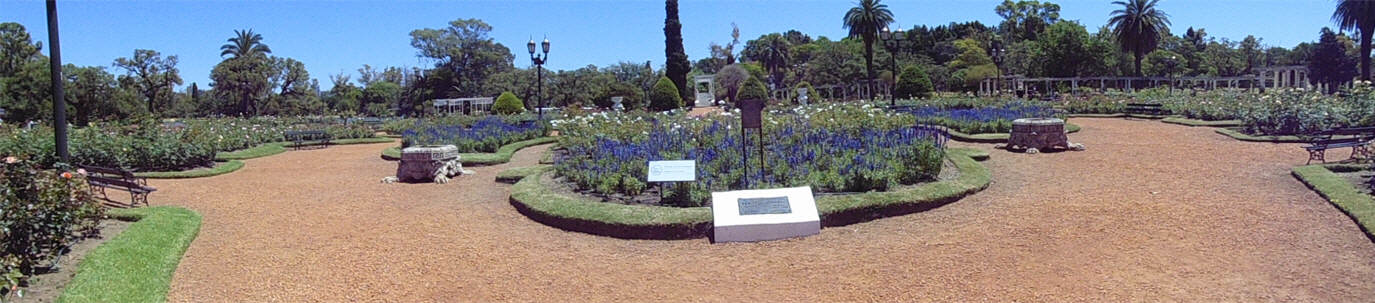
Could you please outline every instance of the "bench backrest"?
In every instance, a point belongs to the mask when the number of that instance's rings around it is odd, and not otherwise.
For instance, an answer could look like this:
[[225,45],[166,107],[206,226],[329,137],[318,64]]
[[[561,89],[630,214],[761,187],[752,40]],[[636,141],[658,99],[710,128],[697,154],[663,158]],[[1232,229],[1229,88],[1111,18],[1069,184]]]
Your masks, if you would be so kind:
[[135,178],[134,174],[129,171],[121,169],[94,166],[80,165],[81,168],[87,171],[88,175],[92,177],[106,176],[132,180]]
[[99,183],[108,186],[129,188],[130,189],[139,189],[147,191],[147,187],[136,182],[120,178],[114,178],[98,176],[88,176],[88,182]]
[[328,135],[328,133],[324,131],[320,130],[303,130],[305,131],[297,130],[290,131],[285,131],[284,136],[291,138],[296,138],[300,137],[302,138],[319,137],[323,137]]
[[1367,137],[1371,136],[1375,136],[1375,127],[1357,127],[1353,128],[1342,128],[1329,130],[1327,131],[1334,135],[1366,136]]
[[1155,103],[1130,103],[1126,105],[1128,106],[1126,107],[1132,107],[1153,108],[1158,108],[1163,106],[1163,104]]

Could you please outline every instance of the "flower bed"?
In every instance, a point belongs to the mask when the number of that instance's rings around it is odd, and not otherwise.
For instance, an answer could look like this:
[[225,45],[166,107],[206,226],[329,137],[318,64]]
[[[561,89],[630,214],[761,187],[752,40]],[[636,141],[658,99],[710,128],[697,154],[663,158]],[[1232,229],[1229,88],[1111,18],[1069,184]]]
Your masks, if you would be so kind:
[[[709,200],[710,192],[741,188],[746,179],[752,189],[811,185],[816,192],[850,192],[883,191],[896,186],[930,180],[940,173],[945,137],[936,129],[916,127],[911,115],[890,112],[867,106],[829,104],[770,111],[764,115],[764,156],[760,157],[755,133],[741,137],[738,115],[731,113],[692,118],[681,112],[649,114],[594,114],[555,122],[565,154],[555,160],[555,172],[579,188],[605,195],[639,195],[646,191],[646,162],[658,160],[695,160],[697,164],[696,181],[679,183],[668,187],[663,204],[678,206],[702,206]],[[744,146],[753,154],[748,158],[750,169],[746,177],[741,151]],[[761,160],[766,170],[758,170]]]
[[477,152],[488,153],[496,152],[502,146],[514,142],[528,140],[544,136],[546,128],[543,124],[533,120],[526,120],[522,117],[508,117],[489,116],[478,119],[474,119],[466,117],[452,118],[441,118],[433,120],[420,120],[414,121],[411,127],[401,131],[403,138],[402,146],[406,147],[414,145],[455,145],[461,153],[469,153]]
[[1006,102],[996,106],[988,106],[972,108],[943,108],[936,106],[926,106],[902,110],[915,116],[918,123],[944,126],[956,131],[969,134],[996,133],[1006,133],[1010,132],[1013,120],[1022,118],[1043,117],[1054,117],[1058,116],[1053,109],[1045,105],[1029,102]]
[[[70,130],[69,149],[73,164],[123,168],[135,171],[176,171],[210,166],[217,152],[240,150],[267,143],[284,141],[284,132],[293,129],[322,129],[330,133],[335,139],[372,138],[374,133],[361,125],[311,124],[305,119],[254,118],[250,119],[225,118],[221,119],[194,119],[165,123],[147,120],[129,124],[99,124]],[[44,167],[51,167],[57,162],[52,129],[48,127],[29,129],[7,127],[0,130],[0,155],[21,157],[38,163]]]
[[56,172],[41,169],[35,162],[22,160],[11,156],[0,162],[0,210],[0,246],[4,251],[0,256],[0,273],[5,277],[0,284],[0,297],[13,295],[12,291],[21,285],[25,277],[61,254],[63,249],[76,242],[97,232],[98,221],[103,214],[104,208],[89,195],[86,182],[80,172],[73,172],[60,169]]

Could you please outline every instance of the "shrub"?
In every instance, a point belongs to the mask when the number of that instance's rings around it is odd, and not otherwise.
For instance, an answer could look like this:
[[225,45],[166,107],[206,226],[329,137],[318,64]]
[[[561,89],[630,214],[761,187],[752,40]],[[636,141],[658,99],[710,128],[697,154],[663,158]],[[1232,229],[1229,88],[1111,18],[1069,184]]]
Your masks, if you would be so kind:
[[90,196],[83,176],[79,173],[59,169],[60,173],[42,170],[35,162],[8,156],[0,164],[0,213],[0,234],[3,238],[4,255],[0,257],[0,273],[6,277],[3,281],[4,290],[11,290],[20,285],[26,276],[32,274],[36,266],[61,254],[63,249],[83,238],[94,235],[97,231],[98,221],[103,214],[103,207]]
[[916,98],[928,98],[933,90],[932,83],[927,75],[919,66],[914,65],[904,68],[894,89],[896,97],[909,99]]
[[664,111],[674,109],[681,107],[683,103],[677,87],[666,76],[660,78],[654,86],[650,93],[650,99],[649,110],[656,111]]
[[737,94],[737,100],[767,100],[769,97],[766,85],[760,80],[755,78],[751,78],[744,83]]
[[526,110],[522,101],[509,91],[507,92],[503,92],[494,102],[492,109],[495,113],[503,115],[510,115],[522,113]]

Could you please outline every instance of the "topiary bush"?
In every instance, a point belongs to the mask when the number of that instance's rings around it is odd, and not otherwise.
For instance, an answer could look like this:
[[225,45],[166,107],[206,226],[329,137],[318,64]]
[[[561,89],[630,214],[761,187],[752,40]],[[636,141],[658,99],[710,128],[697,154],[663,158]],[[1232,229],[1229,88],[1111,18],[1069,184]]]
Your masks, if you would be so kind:
[[916,98],[929,98],[933,89],[933,84],[925,72],[918,66],[914,65],[904,68],[894,89],[894,93],[896,97],[909,99]]
[[767,100],[769,97],[767,87],[763,82],[756,78],[751,78],[744,83],[737,94],[737,100]]
[[523,113],[525,109],[522,101],[512,93],[508,91],[509,92],[503,92],[494,102],[492,106],[492,111],[502,115],[510,115]]
[[682,107],[683,102],[678,89],[672,82],[672,81],[665,76],[660,78],[654,86],[650,93],[650,99],[649,110],[654,111],[664,111]]

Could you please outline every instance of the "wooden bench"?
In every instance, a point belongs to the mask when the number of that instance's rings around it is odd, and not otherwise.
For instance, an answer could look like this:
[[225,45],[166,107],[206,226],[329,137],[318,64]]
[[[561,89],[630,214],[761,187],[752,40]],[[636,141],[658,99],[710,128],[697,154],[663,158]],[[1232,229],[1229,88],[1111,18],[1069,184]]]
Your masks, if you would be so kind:
[[148,205],[147,195],[157,189],[147,185],[146,178],[138,177],[128,170],[83,165],[79,166],[86,171],[88,184],[91,188],[93,194],[97,188],[103,199],[109,200],[106,189],[109,188],[126,191],[131,193],[131,199],[130,206],[136,206],[141,200],[144,205]]
[[1128,103],[1126,106],[1126,110],[1128,114],[1157,115],[1162,115],[1168,113],[1164,108],[1162,104],[1154,103]]
[[363,118],[360,122],[365,126],[371,129],[375,129],[383,124],[383,120],[379,118],[373,117]]
[[307,141],[319,141],[314,144],[324,145],[328,145],[333,137],[328,132],[321,130],[290,130],[284,132],[284,136],[287,141],[292,142],[291,147],[298,149],[304,146]]
[[1329,149],[1352,147],[1351,159],[1364,158],[1369,158],[1373,156],[1370,146],[1375,138],[1375,127],[1359,127],[1357,128],[1343,128],[1326,130],[1313,135],[1308,135],[1308,145],[1303,147],[1309,152],[1310,156],[1307,163],[1311,165],[1311,161],[1316,160],[1325,163],[1325,151]]

